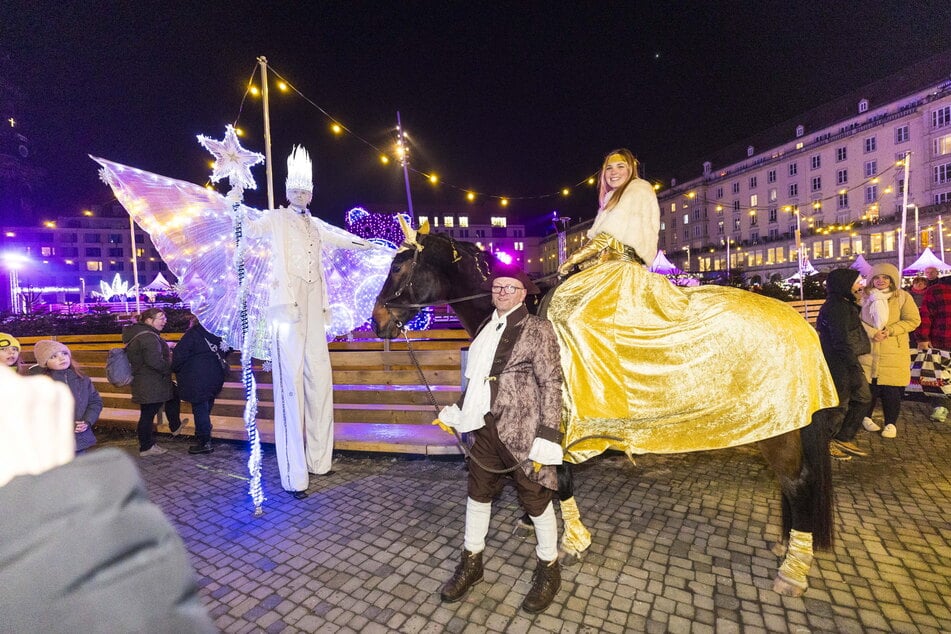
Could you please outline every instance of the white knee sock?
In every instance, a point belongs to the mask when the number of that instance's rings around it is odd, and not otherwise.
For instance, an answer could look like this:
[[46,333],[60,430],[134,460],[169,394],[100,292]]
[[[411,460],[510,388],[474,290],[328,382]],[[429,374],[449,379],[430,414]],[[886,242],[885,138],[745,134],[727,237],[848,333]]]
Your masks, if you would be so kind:
[[551,502],[546,508],[540,516],[530,516],[535,528],[535,533],[537,541],[536,554],[539,559],[550,562],[558,558],[557,541],[557,521]]
[[488,531],[491,515],[491,503],[483,503],[475,501],[471,498],[467,498],[465,526],[464,547],[466,550],[474,554],[484,551],[485,545],[485,541]]

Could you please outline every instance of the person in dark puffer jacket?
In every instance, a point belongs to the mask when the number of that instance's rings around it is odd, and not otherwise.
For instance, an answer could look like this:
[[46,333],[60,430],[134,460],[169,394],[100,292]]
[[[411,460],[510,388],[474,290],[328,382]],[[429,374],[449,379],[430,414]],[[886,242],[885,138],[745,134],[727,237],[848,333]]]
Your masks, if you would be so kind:
[[196,443],[188,448],[189,454],[207,454],[213,451],[211,440],[212,427],[210,415],[216,398],[222,389],[226,374],[227,362],[225,358],[226,354],[222,349],[222,339],[206,330],[193,314],[188,329],[173,350],[172,361],[172,369],[176,374],[180,398],[190,403],[194,417],[196,433]]
[[840,268],[830,272],[826,280],[827,298],[819,311],[816,326],[823,352],[839,397],[838,411],[831,430],[830,455],[846,461],[851,455],[862,456],[868,455],[852,442],[871,402],[870,387],[858,357],[871,351],[871,345],[860,318],[860,310],[855,293],[863,286],[859,272],[848,268]]

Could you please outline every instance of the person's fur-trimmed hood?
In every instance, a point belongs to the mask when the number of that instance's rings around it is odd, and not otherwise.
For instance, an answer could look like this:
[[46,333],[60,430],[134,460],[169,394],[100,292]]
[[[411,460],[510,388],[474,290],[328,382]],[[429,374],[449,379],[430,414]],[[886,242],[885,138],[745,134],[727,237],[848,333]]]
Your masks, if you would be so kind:
[[891,279],[894,286],[894,290],[901,289],[901,277],[897,267],[890,263],[878,263],[873,266],[871,272],[868,277],[869,283],[877,275],[886,275]]

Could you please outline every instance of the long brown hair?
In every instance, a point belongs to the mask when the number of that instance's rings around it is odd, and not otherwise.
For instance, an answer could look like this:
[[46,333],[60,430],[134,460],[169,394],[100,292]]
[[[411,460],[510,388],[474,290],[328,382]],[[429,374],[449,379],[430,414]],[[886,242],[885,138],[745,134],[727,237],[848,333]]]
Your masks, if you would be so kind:
[[604,206],[605,211],[614,207],[623,194],[630,182],[638,178],[638,163],[631,151],[625,148],[621,148],[613,150],[605,155],[602,165],[599,180],[599,204],[604,204],[604,199],[609,190],[606,181],[605,173],[610,157],[616,154],[621,155],[630,168],[631,174],[629,180],[616,189],[611,197],[610,201]]
[[160,314],[165,314],[165,311],[159,308],[153,308],[149,308],[144,311],[139,315],[138,320],[140,323],[144,323],[146,319],[153,319]]

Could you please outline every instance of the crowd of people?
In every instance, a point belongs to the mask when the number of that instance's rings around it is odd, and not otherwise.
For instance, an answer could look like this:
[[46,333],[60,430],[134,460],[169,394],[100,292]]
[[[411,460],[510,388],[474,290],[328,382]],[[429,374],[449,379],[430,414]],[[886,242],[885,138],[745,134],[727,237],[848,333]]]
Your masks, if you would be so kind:
[[[529,314],[524,299],[539,290],[521,269],[495,271],[485,283],[495,309],[475,335],[464,371],[469,383],[458,403],[443,409],[434,423],[472,436],[460,564],[439,593],[443,602],[459,602],[483,577],[482,560],[492,507],[506,474],[514,480],[518,499],[535,527],[537,563],[532,585],[521,607],[530,614],[546,610],[560,589],[556,521],[552,501],[557,485],[555,466],[562,463],[563,415],[582,411],[576,400],[597,380],[610,387],[618,374],[610,367],[593,367],[588,358],[565,371],[558,328],[572,327],[580,350],[597,349],[601,321],[617,325],[617,314],[603,315],[608,296],[642,304],[658,329],[683,320],[681,296],[664,295],[664,278],[645,272],[657,249],[659,210],[653,188],[637,176],[637,163],[630,151],[621,148],[606,155],[600,174],[600,208],[587,243],[559,268],[563,277],[582,269],[554,294],[548,320]],[[303,150],[297,147],[288,163],[287,196],[291,204],[248,223],[248,235],[270,240],[274,271],[270,311],[274,318],[271,339],[275,402],[275,432],[282,487],[297,498],[306,496],[310,474],[325,475],[331,468],[333,441],[332,383],[324,329],[326,307],[320,245],[327,242],[351,251],[372,248],[368,243],[330,231],[307,211],[313,190],[310,161]],[[854,442],[861,428],[894,439],[900,430],[902,397],[910,381],[911,350],[951,349],[951,277],[938,279],[936,270],[914,280],[909,291],[902,289],[900,272],[893,264],[881,263],[864,280],[858,271],[841,267],[828,273],[826,298],[815,325],[839,403],[829,434],[829,453],[841,461],[868,455]],[[211,413],[229,370],[223,341],[194,318],[174,350],[162,336],[168,318],[160,308],[149,308],[121,332],[132,371],[131,396],[140,409],[137,431],[139,456],[147,459],[167,452],[155,443],[155,421],[163,411],[173,436],[182,432],[181,399],[190,402],[196,436],[188,454],[207,454],[213,452]],[[93,431],[104,404],[93,383],[75,363],[67,346],[49,339],[33,344],[34,366],[26,369],[20,361],[20,343],[14,336],[0,332],[0,361],[22,374],[42,374],[68,387],[73,399],[74,454],[86,452],[96,441]],[[947,397],[938,396],[931,418],[943,422],[950,412]],[[602,416],[624,419],[629,414],[620,411]],[[602,408],[624,407],[588,399]],[[880,401],[881,419],[872,414]]]

